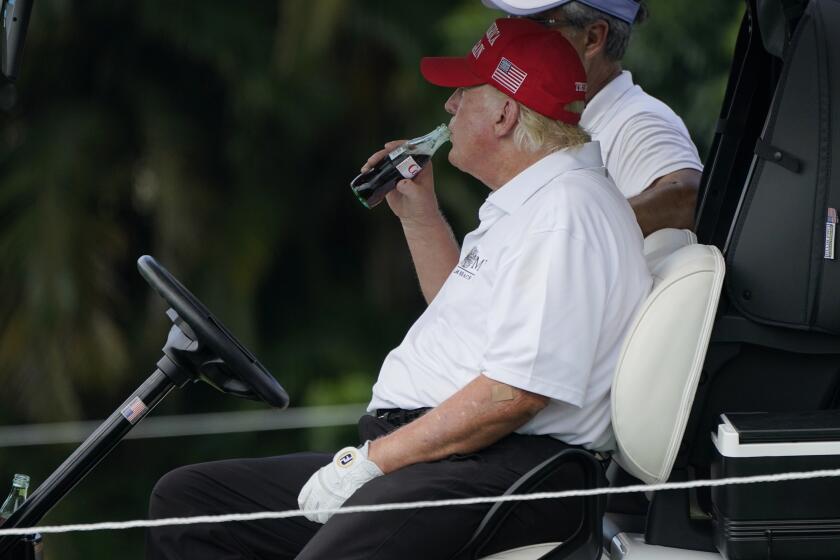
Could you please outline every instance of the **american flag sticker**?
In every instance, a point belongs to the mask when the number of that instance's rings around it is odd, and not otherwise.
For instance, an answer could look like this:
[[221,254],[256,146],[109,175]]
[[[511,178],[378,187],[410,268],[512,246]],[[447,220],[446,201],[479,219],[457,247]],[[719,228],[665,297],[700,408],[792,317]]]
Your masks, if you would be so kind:
[[488,29],[486,33],[486,37],[490,45],[492,47],[501,34],[499,29],[496,23],[494,21]]
[[483,52],[484,52],[485,48],[484,44],[482,40],[479,40],[472,49],[472,53],[475,59],[478,59]]
[[503,57],[498,64],[491,77],[504,87],[513,93],[516,93],[523,83],[528,74],[519,68],[507,59]]
[[148,411],[148,407],[144,403],[139,397],[135,397],[120,413],[133,425],[143,418]]
[[835,259],[835,248],[836,226],[838,220],[837,209],[829,207],[827,213],[825,229],[824,259],[833,260]]

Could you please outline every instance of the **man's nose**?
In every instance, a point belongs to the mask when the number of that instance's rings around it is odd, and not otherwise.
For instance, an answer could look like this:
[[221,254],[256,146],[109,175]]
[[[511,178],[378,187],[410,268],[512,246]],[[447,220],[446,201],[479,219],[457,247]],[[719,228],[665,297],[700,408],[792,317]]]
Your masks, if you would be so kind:
[[460,90],[456,90],[448,99],[445,104],[445,110],[450,114],[455,115],[457,111],[459,103],[460,97]]

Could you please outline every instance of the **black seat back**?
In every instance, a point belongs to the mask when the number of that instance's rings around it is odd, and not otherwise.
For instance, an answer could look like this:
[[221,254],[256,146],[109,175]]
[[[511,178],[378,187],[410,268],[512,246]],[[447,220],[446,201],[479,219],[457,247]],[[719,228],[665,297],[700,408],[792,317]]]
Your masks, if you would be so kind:
[[[840,287],[840,245],[833,256],[833,226],[827,218],[840,209],[840,55],[840,0],[748,0],[716,136],[706,162],[697,217],[698,242],[718,246],[726,257],[727,276],[699,386],[672,479],[707,478],[712,455],[710,432],[716,428],[720,413],[754,411],[794,411],[836,408],[840,402],[840,298],[833,292],[835,283]],[[669,493],[655,495],[648,518],[647,541],[654,544],[714,549],[709,524],[689,519],[688,506],[712,511],[704,494]]]

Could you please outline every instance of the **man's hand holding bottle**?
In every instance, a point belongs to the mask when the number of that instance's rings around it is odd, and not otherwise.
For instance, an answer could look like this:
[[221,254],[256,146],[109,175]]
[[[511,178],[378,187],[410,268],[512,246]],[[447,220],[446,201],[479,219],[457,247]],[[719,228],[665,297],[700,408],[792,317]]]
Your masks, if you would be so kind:
[[[388,193],[385,198],[394,214],[402,221],[420,225],[429,225],[440,220],[440,212],[434,188],[434,177],[433,166],[430,161],[424,167],[421,172],[411,179],[402,178],[396,183],[396,188]],[[406,140],[387,141],[383,149],[371,155],[360,171],[364,173],[372,169],[384,158],[401,146],[405,144]]]
[[422,292],[427,302],[431,302],[459,260],[459,248],[450,228],[440,211],[435,192],[431,157],[440,146],[449,140],[449,131],[445,124],[426,135],[409,141],[394,141],[386,143],[383,149],[370,156],[357,177],[350,183],[353,192],[364,206],[371,208],[384,199],[399,218],[415,265]]
[[[359,175],[352,180],[350,185],[354,194],[365,207],[372,208],[379,204],[389,192],[393,191],[398,183],[404,179],[413,179],[422,172],[425,167],[429,165],[435,152],[450,139],[450,133],[446,124],[441,124],[428,134],[406,141],[397,141],[387,144],[385,150],[381,150],[369,158]],[[407,191],[403,185],[403,195]]]

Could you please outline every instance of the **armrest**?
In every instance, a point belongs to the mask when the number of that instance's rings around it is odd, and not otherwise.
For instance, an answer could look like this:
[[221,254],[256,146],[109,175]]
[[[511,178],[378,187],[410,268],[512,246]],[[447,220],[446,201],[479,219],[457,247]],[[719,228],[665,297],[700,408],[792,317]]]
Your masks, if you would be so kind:
[[[581,449],[571,448],[560,452],[535,467],[510,486],[504,495],[524,494],[531,493],[558,471],[560,467],[572,463],[578,464],[584,476],[584,488],[588,489],[601,487],[606,485],[603,467],[592,453]],[[587,560],[597,560],[601,557],[602,535],[603,499],[597,496],[584,497],[584,513],[579,526],[571,537],[543,556],[539,560],[560,559]],[[455,557],[477,559],[510,514],[520,505],[520,501],[496,502],[487,513],[476,531],[468,542]]]

